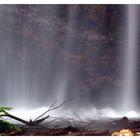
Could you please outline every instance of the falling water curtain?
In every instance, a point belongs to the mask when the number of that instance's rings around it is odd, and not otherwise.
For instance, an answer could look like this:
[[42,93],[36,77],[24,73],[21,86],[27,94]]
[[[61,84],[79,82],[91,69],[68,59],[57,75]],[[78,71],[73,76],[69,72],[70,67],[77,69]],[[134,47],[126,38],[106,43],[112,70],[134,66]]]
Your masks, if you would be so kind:
[[138,60],[137,53],[138,51],[137,46],[138,30],[139,17],[138,19],[139,6],[135,5],[128,5],[94,4],[88,5],[68,4],[63,5],[57,4],[53,5],[45,4],[40,5],[26,4],[23,5],[16,4],[12,5],[0,5],[0,78],[0,104],[4,106],[11,106],[15,108],[26,108],[31,109],[49,106],[54,101],[61,103],[67,99],[71,99],[71,102],[65,105],[64,110],[66,109],[85,114],[84,117],[92,117],[91,113],[103,116],[110,116],[114,110],[125,112],[129,111],[133,111],[138,107],[137,99],[139,99],[137,84],[138,77],[137,70],[138,64],[134,62]]

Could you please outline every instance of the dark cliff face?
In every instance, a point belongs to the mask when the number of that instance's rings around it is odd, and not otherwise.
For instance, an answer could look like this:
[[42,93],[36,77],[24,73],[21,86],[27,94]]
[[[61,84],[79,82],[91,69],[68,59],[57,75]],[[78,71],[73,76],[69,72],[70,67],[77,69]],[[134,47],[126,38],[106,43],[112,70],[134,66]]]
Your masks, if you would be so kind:
[[[9,71],[14,71],[14,69],[19,68],[20,69],[13,74],[20,75],[24,73],[21,73],[22,69],[26,67],[26,73],[28,75],[26,84],[31,83],[36,86],[39,85],[39,91],[45,97],[46,92],[50,92],[51,88],[55,88],[52,83],[51,87],[46,87],[50,82],[55,83],[55,77],[63,70],[67,71],[68,69],[69,76],[67,96],[75,97],[77,89],[79,93],[78,95],[83,97],[87,96],[87,100],[96,104],[100,101],[104,104],[111,104],[117,99],[117,92],[121,85],[120,70],[120,65],[119,50],[122,46],[121,38],[121,34],[125,28],[125,5],[0,5],[0,35],[1,41],[0,49],[10,58],[7,58],[7,63],[11,63],[12,65],[9,70],[8,65],[3,66]],[[7,73],[2,67],[0,71],[3,74],[1,78],[1,90],[4,84],[2,81],[7,77]],[[61,82],[61,77],[58,77],[59,81]],[[58,66],[63,63],[62,67]],[[1,51],[1,57],[3,52]],[[14,61],[11,61],[11,57]],[[48,72],[49,70],[49,74],[45,74]],[[36,78],[38,79],[36,84]]]

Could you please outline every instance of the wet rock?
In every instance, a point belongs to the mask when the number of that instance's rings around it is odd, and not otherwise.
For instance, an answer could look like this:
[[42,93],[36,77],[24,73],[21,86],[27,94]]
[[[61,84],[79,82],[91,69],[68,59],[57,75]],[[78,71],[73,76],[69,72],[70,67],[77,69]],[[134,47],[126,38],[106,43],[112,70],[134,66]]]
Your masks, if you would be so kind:
[[123,117],[122,119],[121,117],[120,123],[124,124],[128,124],[129,121],[127,117]]
[[129,121],[127,117],[125,117],[121,118],[117,123],[117,126],[120,128],[125,129],[123,128],[128,128],[129,124]]

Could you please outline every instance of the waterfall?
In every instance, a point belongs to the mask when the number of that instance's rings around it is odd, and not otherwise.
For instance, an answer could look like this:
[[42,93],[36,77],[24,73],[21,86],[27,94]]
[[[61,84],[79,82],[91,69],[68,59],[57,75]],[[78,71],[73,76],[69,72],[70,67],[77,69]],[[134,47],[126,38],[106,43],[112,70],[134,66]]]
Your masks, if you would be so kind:
[[[108,92],[109,87],[109,83],[113,84],[116,92],[116,85],[112,76],[117,70],[111,74],[114,67],[113,61],[109,61],[115,59],[112,53],[116,50],[113,48],[116,41],[113,36],[117,33],[105,35],[103,29],[106,27],[102,21],[106,20],[109,25],[114,21],[112,13],[105,13],[100,14],[100,8],[106,10],[106,8],[96,6],[90,7],[75,5],[27,5],[23,6],[19,5],[0,5],[0,22],[1,26],[0,37],[1,37],[0,54],[0,106],[8,106],[22,110],[41,108],[41,113],[43,107],[44,111],[52,102],[56,100],[58,105],[67,99],[72,99],[71,105],[66,105],[64,109],[69,110],[82,110],[81,116],[91,116],[92,119],[95,114],[97,119],[100,116],[115,116],[119,114],[118,110],[117,114],[111,107],[114,102],[108,103],[108,97],[113,98],[112,89],[111,87],[111,92]],[[124,34],[124,38],[120,40],[125,44],[121,48],[121,56],[123,57],[121,65],[122,81],[122,88],[120,88],[121,92],[117,92],[121,94],[121,99],[116,102],[119,107],[119,110],[126,113],[130,111],[136,111],[137,105],[137,92],[136,88],[137,78],[137,60],[138,14],[138,5],[127,5],[126,14],[126,28],[123,27]],[[104,29],[108,31],[112,29],[111,33],[115,31],[111,28]],[[100,109],[100,106],[104,106],[105,103],[105,109]],[[101,102],[103,98],[105,102]],[[25,113],[18,113],[22,115]],[[115,21],[121,22],[116,19]],[[97,102],[97,108],[95,107]]]
[[[69,94],[70,90],[72,93],[72,97],[76,92],[76,88],[72,85],[76,85],[70,81],[72,76],[74,76],[71,69],[71,60],[67,55],[71,56],[73,52],[72,48],[73,48],[75,42],[74,33],[76,28],[77,20],[77,15],[78,5],[65,7],[65,11],[67,12],[63,20],[58,16],[62,11],[58,9],[62,6],[54,5],[50,6],[48,5],[35,8],[34,6],[29,5],[24,7],[15,5],[13,6],[6,6],[2,5],[0,8],[1,15],[0,20],[1,21],[5,20],[3,16],[8,17],[7,24],[2,28],[6,31],[1,33],[0,34],[5,39],[1,40],[0,53],[0,68],[1,76],[0,80],[1,94],[0,105],[11,106],[15,108],[20,107],[18,108],[39,107],[44,105],[46,106],[50,104],[55,100],[57,100],[57,103],[61,103],[66,99],[70,98]],[[40,11],[40,16],[33,18],[28,12],[23,14],[22,14],[21,10],[23,9],[26,11],[30,10],[31,14],[35,14],[36,10]],[[64,33],[64,41],[58,28],[63,22],[63,25],[66,29]],[[16,15],[17,11],[21,14]]]
[[124,112],[128,111],[135,110],[137,105],[136,104],[136,96],[137,92],[136,89],[137,71],[137,34],[138,30],[137,25],[138,21],[137,14],[138,6],[136,5],[128,5],[127,8],[127,18],[126,25],[127,23],[126,30],[126,31],[124,43],[125,43],[124,48],[124,61],[123,66],[122,66],[124,71],[123,72],[123,83],[125,83],[121,86],[123,86],[122,91],[122,109]]

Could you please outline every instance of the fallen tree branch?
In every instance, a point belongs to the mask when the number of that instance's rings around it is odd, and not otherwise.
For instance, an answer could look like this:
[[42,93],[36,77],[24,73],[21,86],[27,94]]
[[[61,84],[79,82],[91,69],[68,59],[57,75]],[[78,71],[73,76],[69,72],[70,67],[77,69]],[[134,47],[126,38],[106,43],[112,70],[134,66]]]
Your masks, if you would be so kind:
[[55,119],[50,121],[45,124],[47,124],[51,123],[59,119],[57,118]]
[[60,107],[66,103],[67,102],[71,100],[72,99],[69,99],[63,102],[63,103],[59,105],[54,107],[55,103],[56,105],[56,100],[49,108],[49,109],[42,114],[36,118],[35,118],[34,122],[35,121],[46,114],[47,113],[56,109]]
[[[2,112],[4,113],[0,115],[0,117],[8,117],[18,121],[25,124],[29,126],[37,125],[43,121],[50,117],[50,115],[46,116],[47,117],[43,117],[46,113],[50,111],[54,110],[60,107],[66,103],[67,102],[71,100],[69,99],[65,101],[61,104],[57,106],[55,106],[56,102],[55,100],[53,103],[49,108],[49,109],[39,116],[34,120],[29,119],[31,120],[29,121],[27,121],[18,117],[11,114],[5,111]],[[43,118],[41,118],[42,116]]]
[[82,122],[81,117],[80,119],[79,115],[74,112],[73,113],[80,121],[81,122]]
[[23,123],[29,126],[37,125],[46,119],[49,118],[49,115],[43,118],[39,119],[35,121],[32,121],[30,118],[30,121],[27,121],[18,117],[15,116],[8,113],[1,115],[0,116],[3,117],[8,117]]
[[49,115],[41,119],[39,119],[35,121],[33,121],[30,119],[29,125],[31,126],[32,125],[36,125],[40,123],[50,117]]
[[8,113],[9,114],[4,114],[1,116],[5,117],[9,117],[13,119],[23,123],[27,125],[28,125],[29,122],[20,118],[17,117]]

